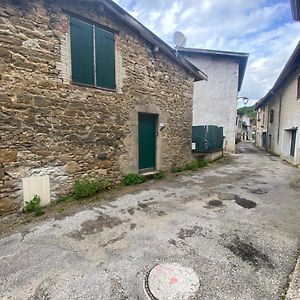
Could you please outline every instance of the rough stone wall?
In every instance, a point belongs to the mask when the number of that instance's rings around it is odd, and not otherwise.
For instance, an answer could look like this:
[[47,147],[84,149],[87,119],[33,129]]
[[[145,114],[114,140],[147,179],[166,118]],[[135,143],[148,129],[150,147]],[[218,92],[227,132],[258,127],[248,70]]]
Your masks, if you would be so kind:
[[[191,138],[193,79],[179,66],[159,53],[155,57],[151,51],[153,47],[105,11],[101,14],[90,4],[79,5],[74,1],[45,2],[41,0],[25,1],[3,0],[0,4],[0,137],[0,212],[20,207],[22,200],[22,178],[34,175],[50,175],[52,200],[69,191],[74,179],[86,176],[93,178],[104,175],[118,181],[127,171],[138,171],[137,160],[137,116],[139,111],[159,113],[159,122],[165,122],[166,126],[164,130],[158,132],[158,148],[157,169],[167,169],[176,164],[180,165],[191,159]],[[71,84],[69,17],[62,8],[71,11],[100,24],[114,29],[119,32],[116,36],[116,73],[117,91],[113,92]]]
[[196,82],[194,88],[193,121],[193,125],[215,125],[224,127],[225,143],[225,149],[231,152],[235,151],[236,117],[238,85],[238,62],[233,59],[227,59],[212,57],[208,55],[187,55],[186,58],[203,71],[208,77],[208,81]]

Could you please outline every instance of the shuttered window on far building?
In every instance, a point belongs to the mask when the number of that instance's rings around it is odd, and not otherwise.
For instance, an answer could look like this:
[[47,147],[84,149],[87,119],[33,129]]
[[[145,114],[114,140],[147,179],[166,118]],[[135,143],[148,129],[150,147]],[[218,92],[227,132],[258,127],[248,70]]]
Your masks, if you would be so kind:
[[270,111],[270,123],[272,124],[274,121],[274,111],[272,108]]
[[114,33],[111,32],[76,18],[71,17],[70,28],[71,26],[71,50],[72,82],[74,83],[114,90],[116,89],[115,81],[115,44]]

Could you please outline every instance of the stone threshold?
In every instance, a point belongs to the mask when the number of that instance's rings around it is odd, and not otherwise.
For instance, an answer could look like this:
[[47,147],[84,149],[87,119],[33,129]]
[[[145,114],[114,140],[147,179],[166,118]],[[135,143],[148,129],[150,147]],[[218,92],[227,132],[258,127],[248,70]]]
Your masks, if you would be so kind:
[[159,172],[156,170],[152,170],[154,171],[150,171],[140,172],[141,175],[145,176],[149,176],[157,174]]

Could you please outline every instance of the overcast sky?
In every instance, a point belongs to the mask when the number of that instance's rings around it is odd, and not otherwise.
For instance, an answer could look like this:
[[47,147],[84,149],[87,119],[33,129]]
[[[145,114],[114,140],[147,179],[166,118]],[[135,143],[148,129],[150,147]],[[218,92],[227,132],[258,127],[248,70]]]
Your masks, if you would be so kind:
[[178,30],[182,31],[187,37],[186,47],[194,47],[218,50],[240,51],[250,53],[246,74],[240,96],[248,96],[253,102],[264,96],[274,83],[284,65],[298,42],[300,38],[300,24],[292,20],[289,0],[114,0],[118,4],[157,35],[173,47],[173,33]]

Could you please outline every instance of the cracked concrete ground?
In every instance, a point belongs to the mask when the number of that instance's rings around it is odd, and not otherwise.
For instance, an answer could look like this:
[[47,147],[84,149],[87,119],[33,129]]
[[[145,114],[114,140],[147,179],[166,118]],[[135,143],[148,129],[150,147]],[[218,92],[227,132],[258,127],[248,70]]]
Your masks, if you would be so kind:
[[300,233],[300,170],[275,157],[257,150],[250,144],[239,144],[239,154],[233,155],[229,163],[213,168],[207,168],[190,174],[180,175],[176,178],[153,184],[151,189],[123,196],[95,205],[93,209],[85,210],[60,220],[54,219],[31,225],[25,231],[8,235],[0,240],[0,299],[149,299],[145,292],[144,283],[146,274],[158,263],[176,263],[184,267],[191,268],[198,274],[200,281],[200,288],[193,299],[282,299],[288,286],[289,276],[295,266],[298,254],[298,244]]

